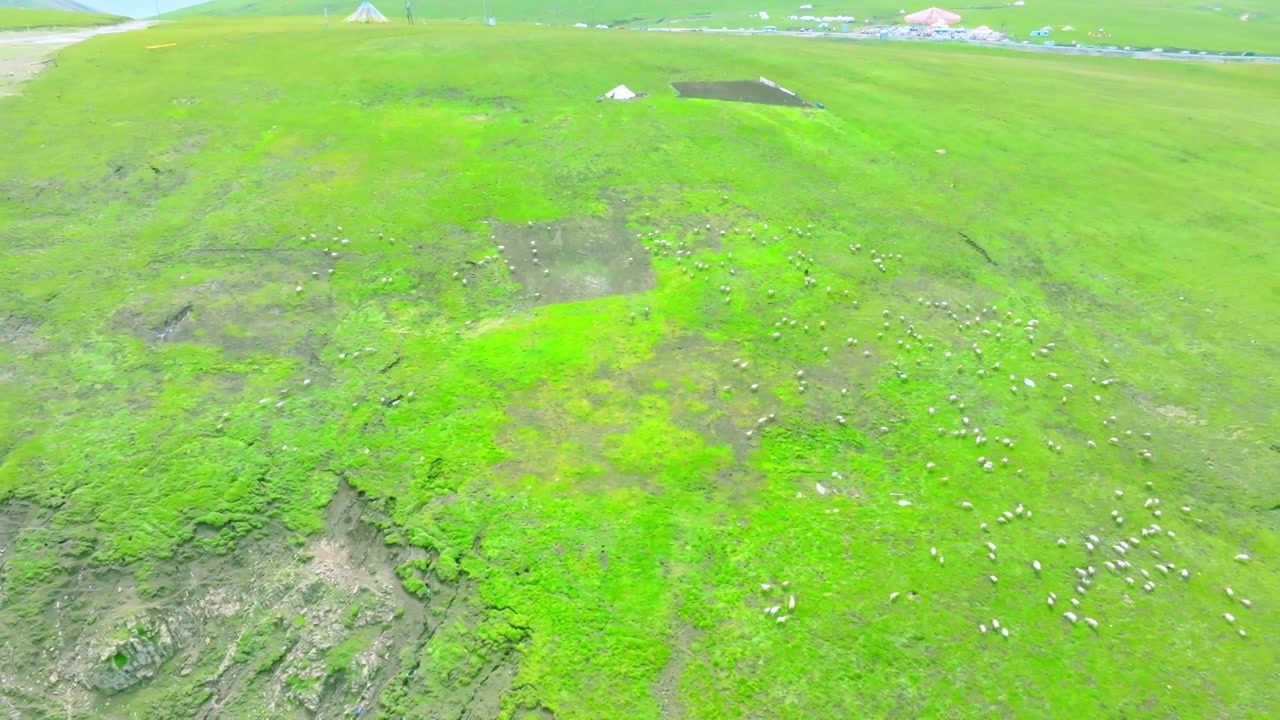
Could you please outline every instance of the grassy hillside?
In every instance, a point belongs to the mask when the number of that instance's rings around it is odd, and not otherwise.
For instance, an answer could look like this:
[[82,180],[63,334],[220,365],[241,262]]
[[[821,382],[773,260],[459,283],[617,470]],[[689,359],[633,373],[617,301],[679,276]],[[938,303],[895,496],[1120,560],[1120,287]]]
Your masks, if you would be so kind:
[[0,9],[56,10],[76,12],[94,13],[98,11],[83,4],[70,0],[0,0]]
[[57,10],[39,10],[19,9],[0,7],[0,30],[16,30],[70,27],[89,27],[114,24],[123,21],[121,17],[103,14]]
[[[371,27],[257,19],[167,24],[138,37],[107,36],[71,48],[21,95],[0,106],[0,441],[0,633],[9,652],[0,692],[16,715],[98,718],[339,716],[560,718],[1129,717],[1274,717],[1280,707],[1280,605],[1276,376],[1280,195],[1280,69],[1011,55],[973,49],[454,25]],[[678,99],[669,81],[755,78],[774,78],[826,110]],[[383,573],[400,579],[411,601],[357,589]],[[360,501],[377,513],[362,542],[343,509]],[[276,573],[314,573],[342,591],[312,592]],[[619,82],[650,95],[633,103],[594,102]]]
[[[1022,7],[1011,6],[974,8],[948,6],[963,16],[965,26],[985,24],[1025,40],[1031,31],[1051,24],[1055,29],[1050,39],[1058,43],[1104,44],[1203,50],[1280,53],[1280,0],[1250,0],[1239,6],[1206,5],[1196,0],[1167,0],[1153,5],[1145,0],[1119,0],[1105,3],[1094,0],[1045,0]],[[790,16],[853,16],[859,21],[896,22],[899,9],[917,10],[921,8],[872,1],[849,4],[814,3],[813,10],[799,10],[800,3],[744,2],[740,0],[714,0],[693,6],[673,0],[522,0],[497,6],[496,14],[501,22],[536,22],[565,25],[577,23],[644,26],[705,27],[817,27],[818,23],[786,20]],[[174,19],[199,16],[284,15],[321,15],[326,4],[318,0],[214,0],[165,15]],[[424,18],[481,18],[484,5],[478,0],[415,3],[415,15]],[[379,8],[394,22],[403,22],[403,3],[385,3]],[[329,4],[331,15],[346,16],[358,3],[346,5]],[[1090,37],[1089,33],[1102,29],[1106,36]],[[760,11],[768,12],[769,19],[759,19]]]

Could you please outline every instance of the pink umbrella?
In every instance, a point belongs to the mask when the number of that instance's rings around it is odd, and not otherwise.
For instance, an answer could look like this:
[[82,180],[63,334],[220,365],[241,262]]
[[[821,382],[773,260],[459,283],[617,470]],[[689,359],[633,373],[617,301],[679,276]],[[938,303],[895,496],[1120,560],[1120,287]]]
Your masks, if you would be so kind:
[[924,10],[904,16],[903,21],[909,24],[933,26],[940,24],[947,25],[961,21],[961,16],[936,7],[931,7]]

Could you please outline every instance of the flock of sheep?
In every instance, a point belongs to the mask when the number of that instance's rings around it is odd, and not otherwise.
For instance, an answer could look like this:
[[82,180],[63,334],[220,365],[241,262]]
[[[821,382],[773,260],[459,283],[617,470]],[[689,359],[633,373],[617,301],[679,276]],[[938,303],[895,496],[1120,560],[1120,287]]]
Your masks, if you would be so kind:
[[[850,336],[843,341],[844,352],[870,358],[874,351],[865,345],[895,346],[919,367],[928,358],[957,364],[955,370],[988,381],[1008,374],[1008,393],[1048,393],[1055,384],[1062,392],[1059,403],[1086,402],[1096,407],[1109,446],[1123,449],[1134,436],[1133,430],[1117,431],[1118,417],[1105,414],[1103,392],[1118,381],[1109,377],[1089,377],[1094,393],[1080,392],[1074,382],[1049,369],[1027,375],[1009,373],[1000,361],[987,358],[987,351],[1009,353],[1015,342],[1024,344],[1026,356],[1037,363],[1054,357],[1056,343],[1037,340],[1046,332],[1037,318],[1023,318],[996,305],[979,306],[917,297],[920,319],[883,309],[873,344]],[[1120,584],[1127,603],[1129,587],[1150,595],[1167,581],[1190,582],[1193,572],[1164,556],[1160,541],[1177,535],[1158,524],[1163,512],[1160,498],[1150,495],[1137,507],[1116,507],[1102,524],[1108,531],[1081,529],[1074,539],[1057,538],[1059,549],[1077,545],[1087,559],[1079,563],[1047,553],[1042,559],[1021,559],[1046,586],[1045,604],[1052,609],[1064,606],[1060,621],[1100,632],[1104,625],[1092,615],[1105,613],[1105,608],[1091,607],[1090,594],[1104,583]],[[1011,456],[1019,441],[982,428],[977,408],[970,409],[959,393],[949,393],[926,411],[932,420],[942,407],[950,407],[951,424],[937,426],[937,437],[972,442],[974,464],[986,474],[1017,466]],[[728,280],[715,288],[726,304],[734,299],[732,282],[744,272],[736,263],[733,252],[724,252],[716,264],[702,260],[697,240],[671,240],[658,230],[636,234],[642,248],[655,262],[660,258],[673,260],[681,274],[710,281],[716,269],[725,271]],[[833,311],[858,311],[862,303],[847,290],[837,290],[817,279],[825,263],[797,248],[785,256],[803,290],[827,294]],[[775,343],[792,336],[813,344],[817,360],[827,361],[833,353],[831,342],[819,339],[827,330],[827,320],[806,321],[784,315],[764,328],[764,340]],[[796,596],[785,582],[760,584],[767,598],[762,612],[776,623],[786,623],[797,606]],[[765,244],[781,242],[781,234],[767,239],[750,230],[715,230],[710,223],[692,229],[693,236]],[[984,546],[991,567],[972,570],[994,585],[1000,578],[990,569],[1001,563],[997,544],[988,539],[991,527],[988,522],[975,523],[976,542]],[[799,395],[813,391],[829,394],[836,405],[850,394],[848,388],[821,388],[798,366],[787,381]],[[851,255],[866,257],[873,268],[883,273],[904,257],[852,244],[846,248]],[[968,346],[961,351],[936,332],[929,338],[924,328],[939,316],[945,317]],[[1033,511],[1022,504],[997,512],[990,520],[998,525],[1032,520]],[[751,361],[734,357],[732,365],[751,380],[745,384],[750,393],[759,393],[765,384],[763,378],[750,378]],[[995,618],[976,622],[978,633],[994,632],[1008,639],[1014,631]],[[776,420],[776,413],[766,413],[742,431],[748,439],[757,439],[763,428]],[[910,360],[890,361],[896,379],[909,382]],[[804,228],[787,226],[782,233],[799,241],[812,237],[813,225]],[[1135,531],[1128,529],[1126,513],[1146,513],[1149,519]],[[1225,596],[1248,610],[1253,604],[1225,587]],[[1045,437],[1044,444],[1051,453],[1063,453],[1063,442]],[[1141,461],[1153,461],[1153,452],[1143,446],[1132,451]],[[1222,616],[1244,638],[1247,634],[1230,611]],[[838,493],[834,488],[817,482],[816,491],[821,496]],[[949,471],[930,461],[923,468],[932,475]],[[945,566],[945,555],[933,546],[930,558]],[[537,240],[529,240],[532,262],[538,263]],[[842,427],[851,421],[845,414],[834,414],[833,421]],[[974,503],[961,501],[958,511],[975,512]],[[763,291],[767,302],[777,298],[777,287]],[[1081,445],[1092,452],[1100,443],[1088,438]],[[831,472],[833,484],[846,479],[839,471]],[[1124,503],[1125,492],[1115,490],[1115,503]],[[892,591],[888,600],[895,603],[902,592]],[[1109,369],[1111,361],[1100,357],[1099,366]],[[1249,555],[1241,553],[1234,560],[1248,563]],[[895,501],[902,507],[914,504],[906,498]],[[985,449],[993,443],[1001,457]],[[891,432],[889,427],[879,426],[880,434]],[[500,256],[508,248],[498,245]],[[1139,437],[1151,440],[1149,431]]]
[[[1116,507],[1102,524],[1108,530],[1081,530],[1075,539],[1057,538],[1059,549],[1075,545],[1084,551],[1084,563],[1049,556],[1023,560],[1047,586],[1045,601],[1049,608],[1067,605],[1060,620],[1100,632],[1102,624],[1088,613],[1102,614],[1106,608],[1090,608],[1089,594],[1103,583],[1117,583],[1150,594],[1166,581],[1190,582],[1192,571],[1164,557],[1160,541],[1177,535],[1158,524],[1163,512],[1160,498],[1151,495],[1139,507]],[[917,319],[885,309],[875,336],[878,347],[890,342],[920,366],[927,355],[957,364],[956,372],[971,373],[984,380],[994,380],[1007,372],[1000,361],[987,359],[987,350],[1008,352],[1023,342],[1028,359],[1046,362],[1056,352],[1056,343],[1037,340],[1046,332],[1038,319],[1017,317],[1015,312],[992,305],[980,307],[917,297],[922,317]],[[972,441],[975,464],[986,474],[1017,465],[1011,459],[1017,440],[985,431],[959,394],[950,393],[938,405],[951,407],[951,427],[938,426],[937,436]],[[1030,376],[1008,373],[1008,393],[1048,393],[1053,385],[1061,389],[1060,403],[1084,402],[1098,407],[1102,427],[1110,431],[1105,444],[1122,449],[1136,435],[1132,430],[1116,431],[1117,416],[1105,414],[1103,393],[1118,381],[1109,377],[1090,377],[1094,393],[1081,393],[1074,382],[1047,369]],[[674,259],[683,274],[710,279],[714,265],[701,259],[691,243],[666,239],[656,231],[636,236],[650,256]],[[828,294],[833,309],[858,310],[862,304],[846,290],[837,290],[817,279],[825,263],[797,248],[786,257],[803,289]],[[802,344],[813,344],[819,361],[830,358],[833,348],[820,337],[828,329],[825,319],[814,322],[783,316],[765,328],[766,340],[777,343],[789,335],[799,337]],[[783,590],[785,602],[766,602],[763,613],[778,623],[786,623],[797,605],[785,582],[761,584],[767,596]],[[964,350],[925,334],[930,314],[944,316],[968,345]],[[819,388],[808,379],[804,367],[791,372],[797,394],[815,390],[832,394],[833,405],[849,395],[849,388]],[[767,240],[750,231],[714,230],[708,223],[693,233],[765,244],[782,241],[780,235]],[[999,525],[1030,520],[1033,512],[1021,505],[997,512],[991,521]],[[878,272],[885,272],[891,263],[902,262],[903,255],[871,249],[864,255]],[[991,531],[987,521],[974,527],[993,567],[1000,562],[996,543],[980,538]],[[975,623],[980,633],[996,632],[1008,639],[1012,630],[997,619]],[[874,352],[850,336],[843,341],[844,351],[870,357]],[[1126,529],[1126,512],[1149,514],[1149,521],[1135,531]],[[733,278],[743,271],[735,267],[733,252],[726,252],[718,266]],[[910,360],[891,361],[892,372],[900,381],[907,382]],[[786,227],[783,233],[797,239],[812,238],[812,224],[806,228]],[[770,412],[743,432],[750,438],[777,416]],[[1063,443],[1048,437],[1043,441],[1051,453],[1063,453]],[[1144,446],[1131,451],[1143,462],[1153,461],[1153,453]],[[729,303],[734,287],[724,283],[716,288]],[[761,379],[752,377],[747,389],[756,394],[764,386]],[[731,364],[740,371],[747,371],[752,363],[736,357]],[[979,570],[991,584],[999,584],[999,577],[986,568]],[[930,474],[949,471],[929,461],[924,468]],[[945,556],[934,546],[930,557],[945,566]],[[821,497],[835,491],[819,482],[815,489]],[[1001,450],[1001,458],[986,455],[990,442]],[[846,251],[861,256],[862,244],[850,244]],[[844,414],[836,414],[833,421],[842,426],[850,421]],[[1230,612],[1223,612],[1224,621],[1234,626],[1237,618]],[[960,511],[974,511],[973,502],[959,502]],[[1095,451],[1100,444],[1089,438],[1082,446]],[[777,288],[769,288],[764,294],[769,301],[777,296]],[[1116,504],[1124,503],[1124,491],[1114,491]],[[834,483],[845,479],[839,471],[831,472]],[[1235,561],[1249,562],[1248,554],[1236,554]],[[1110,369],[1110,360],[1100,357],[1099,366]],[[1253,607],[1248,599],[1238,598],[1240,607]],[[931,419],[940,412],[935,406],[926,410]],[[896,590],[888,595],[892,603],[902,594]],[[899,506],[911,506],[911,500],[899,499]],[[1227,598],[1235,598],[1233,589],[1225,588]],[[1142,432],[1140,438],[1150,441],[1152,433]],[[1239,636],[1246,637],[1246,630],[1236,627]]]

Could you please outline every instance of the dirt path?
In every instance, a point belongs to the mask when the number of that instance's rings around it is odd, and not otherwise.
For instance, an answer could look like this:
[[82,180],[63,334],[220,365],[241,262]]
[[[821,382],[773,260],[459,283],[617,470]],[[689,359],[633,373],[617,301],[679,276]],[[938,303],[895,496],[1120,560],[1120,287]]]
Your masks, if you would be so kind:
[[18,94],[18,88],[41,71],[58,50],[98,35],[124,32],[147,28],[157,23],[153,21],[133,21],[115,25],[71,30],[43,30],[0,32],[0,97]]

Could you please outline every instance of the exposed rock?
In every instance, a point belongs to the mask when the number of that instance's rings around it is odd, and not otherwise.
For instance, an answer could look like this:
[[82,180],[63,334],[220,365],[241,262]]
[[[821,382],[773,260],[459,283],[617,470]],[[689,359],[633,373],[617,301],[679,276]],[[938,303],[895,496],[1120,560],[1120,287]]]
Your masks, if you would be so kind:
[[154,676],[156,672],[173,653],[173,640],[165,622],[146,622],[136,618],[127,624],[129,638],[99,654],[96,661],[81,677],[86,684],[107,694],[114,694],[132,687]]

